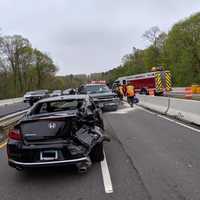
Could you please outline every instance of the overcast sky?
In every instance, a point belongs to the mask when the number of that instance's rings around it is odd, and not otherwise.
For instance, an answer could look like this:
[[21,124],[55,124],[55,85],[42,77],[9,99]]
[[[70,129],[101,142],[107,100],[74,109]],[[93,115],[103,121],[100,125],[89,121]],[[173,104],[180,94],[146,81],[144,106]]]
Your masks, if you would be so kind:
[[99,72],[107,70],[117,66],[120,64],[122,56],[131,52],[133,46],[140,48],[144,48],[149,44],[141,36],[146,30],[153,26],[159,26],[161,30],[168,31],[173,24],[182,19],[196,12],[200,11],[200,0],[0,0],[0,26],[4,35],[20,34],[29,39],[34,47],[38,48],[47,53],[52,57],[59,68],[58,74],[63,75],[73,73],[84,73]]

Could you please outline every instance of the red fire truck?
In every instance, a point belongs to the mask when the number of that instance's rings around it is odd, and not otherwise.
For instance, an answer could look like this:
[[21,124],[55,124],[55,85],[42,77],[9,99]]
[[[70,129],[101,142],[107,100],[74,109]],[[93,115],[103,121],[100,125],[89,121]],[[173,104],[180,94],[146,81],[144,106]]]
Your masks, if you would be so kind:
[[166,70],[167,71],[161,70],[157,71],[155,71],[146,73],[128,76],[122,77],[120,77],[114,82],[113,87],[114,88],[118,85],[124,85],[128,83],[130,83],[135,87],[135,91],[141,94],[149,94],[149,89],[153,90],[155,95],[162,95],[164,92],[169,91],[170,91],[172,86],[171,81],[171,75],[170,71]]

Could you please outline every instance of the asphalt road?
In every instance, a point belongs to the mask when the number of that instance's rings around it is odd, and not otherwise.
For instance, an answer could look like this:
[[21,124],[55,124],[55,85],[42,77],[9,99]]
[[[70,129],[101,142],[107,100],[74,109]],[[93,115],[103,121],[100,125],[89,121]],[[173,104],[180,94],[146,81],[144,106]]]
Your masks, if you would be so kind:
[[124,199],[131,200],[135,199],[140,200],[148,200],[149,197],[145,187],[138,173],[129,157],[125,151],[122,145],[118,140],[106,120],[105,122],[106,130],[112,137],[112,141],[106,144],[104,149],[106,154],[107,162],[113,188],[113,193],[106,193],[105,190],[106,189],[103,181],[101,164],[97,163],[93,165],[86,174],[78,174],[75,168],[60,168],[38,169],[29,171],[25,171],[20,172],[8,167],[6,158],[5,147],[0,150],[0,200],[42,200],[46,199],[51,200],[92,200],[113,199],[120,200]]
[[0,149],[0,200],[23,200],[27,199],[32,200],[46,199],[71,200],[99,200],[103,199],[136,200],[144,200],[148,199],[163,200],[200,200],[200,144],[200,133],[194,129],[190,129],[163,118],[159,115],[149,112],[137,107],[131,109],[125,105],[118,112],[104,113],[106,131],[111,136],[112,142],[105,145],[105,151],[109,170],[113,188],[113,192],[109,194],[105,192],[105,187],[102,176],[101,164],[94,164],[86,174],[77,174],[75,169],[71,168],[38,169],[34,171],[20,172],[7,166],[5,148]]
[[26,109],[30,106],[29,105],[25,103],[21,102],[18,102],[20,103],[16,103],[7,105],[0,106],[0,117],[2,117],[9,114],[19,111]]
[[126,151],[138,172],[148,192],[152,199],[161,200],[186,200],[200,200],[200,150],[199,146],[200,140],[200,133],[165,119],[156,114],[151,113],[136,107],[132,112],[128,107],[120,115],[120,112],[106,115],[106,120],[109,121],[111,127]]

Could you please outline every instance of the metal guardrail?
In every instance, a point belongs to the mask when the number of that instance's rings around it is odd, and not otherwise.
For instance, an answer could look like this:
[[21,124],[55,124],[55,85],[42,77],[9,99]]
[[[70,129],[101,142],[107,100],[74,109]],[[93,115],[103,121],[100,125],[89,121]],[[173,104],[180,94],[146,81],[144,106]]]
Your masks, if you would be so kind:
[[0,127],[1,129],[5,127],[7,127],[14,123],[22,117],[28,110],[29,109],[21,111],[11,114],[10,114],[6,116],[0,118]]
[[0,147],[1,149],[1,145],[7,140],[7,135],[9,127],[10,127],[16,123],[28,110],[27,108],[26,110],[25,110],[11,114],[8,115],[0,118]]
[[23,97],[21,97],[17,98],[7,99],[0,100],[0,106],[3,106],[16,103],[23,102]]

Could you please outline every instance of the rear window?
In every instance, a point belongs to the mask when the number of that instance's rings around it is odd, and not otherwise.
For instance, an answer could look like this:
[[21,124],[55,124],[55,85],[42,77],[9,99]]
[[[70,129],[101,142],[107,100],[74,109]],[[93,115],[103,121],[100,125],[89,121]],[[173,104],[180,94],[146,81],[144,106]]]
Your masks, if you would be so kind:
[[64,100],[48,102],[43,102],[38,104],[34,107],[32,112],[30,113],[33,115],[37,114],[50,113],[65,111],[71,110],[75,110],[79,108],[83,105],[83,99],[71,99],[69,100]]

